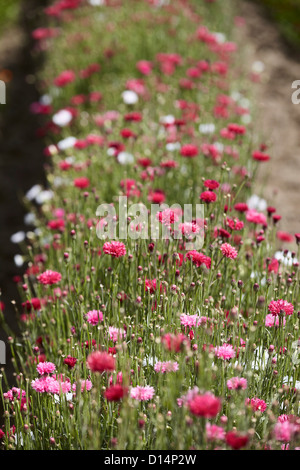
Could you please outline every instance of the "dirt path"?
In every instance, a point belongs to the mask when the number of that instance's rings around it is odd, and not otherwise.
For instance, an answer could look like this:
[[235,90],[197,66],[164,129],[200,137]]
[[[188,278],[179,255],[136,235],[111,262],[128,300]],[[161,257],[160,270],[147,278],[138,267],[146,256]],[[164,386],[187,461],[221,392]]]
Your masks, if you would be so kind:
[[[6,105],[1,105],[0,120],[0,288],[3,294],[1,299],[5,304],[5,318],[11,329],[17,331],[17,325],[14,308],[11,302],[12,298],[18,301],[19,297],[16,284],[11,280],[15,274],[22,274],[22,268],[16,268],[14,261],[14,255],[20,253],[20,248],[16,245],[11,243],[10,238],[12,234],[24,229],[24,216],[26,212],[21,201],[22,195],[38,182],[44,183],[45,179],[43,166],[44,162],[43,152],[44,142],[36,137],[36,130],[41,124],[36,117],[30,111],[30,104],[40,98],[35,85],[30,78],[35,75],[42,58],[37,61],[32,54],[33,41],[31,37],[31,31],[40,23],[39,16],[41,8],[48,0],[24,0],[19,24],[8,30],[1,36],[0,45],[0,70],[7,69],[12,73],[12,80],[7,84]],[[7,363],[5,370],[11,383],[12,381],[9,350],[7,346]],[[6,335],[0,325],[0,340],[6,340]],[[0,405],[0,422],[2,414]]]
[[264,194],[268,199],[269,203],[277,208],[277,212],[282,216],[280,228],[293,234],[300,231],[300,195],[299,191],[300,179],[300,104],[296,105],[292,103],[291,96],[293,91],[291,87],[293,82],[300,79],[300,51],[298,57],[292,54],[287,48],[274,25],[265,18],[262,8],[247,1],[243,1],[241,7],[241,15],[246,19],[246,26],[240,29],[244,45],[240,45],[247,54],[247,62],[251,64],[256,61],[262,61],[265,66],[261,83],[255,85],[255,105],[258,105],[258,121],[256,127],[270,146],[269,152],[272,158],[268,164],[262,164],[262,168],[259,174],[257,189],[264,185]]

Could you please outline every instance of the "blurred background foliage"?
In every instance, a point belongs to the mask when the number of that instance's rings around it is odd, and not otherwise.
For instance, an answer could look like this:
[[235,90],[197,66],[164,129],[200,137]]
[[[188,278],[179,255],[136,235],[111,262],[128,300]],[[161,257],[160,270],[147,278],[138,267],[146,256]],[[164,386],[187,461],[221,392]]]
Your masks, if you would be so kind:
[[300,47],[300,0],[254,0],[256,3],[264,5],[269,16],[276,22],[281,33],[288,43],[295,49]]
[[4,30],[8,27],[12,25],[12,24],[18,17],[18,16],[20,9],[21,1],[23,0],[0,0],[0,34],[2,34]]

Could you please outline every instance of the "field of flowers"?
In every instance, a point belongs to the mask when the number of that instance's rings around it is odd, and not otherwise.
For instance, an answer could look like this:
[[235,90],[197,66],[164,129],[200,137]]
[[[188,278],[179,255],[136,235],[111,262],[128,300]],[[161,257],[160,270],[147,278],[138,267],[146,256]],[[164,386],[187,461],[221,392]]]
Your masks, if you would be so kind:
[[[44,115],[44,125],[37,133],[46,140],[48,189],[35,186],[25,196],[30,230],[25,236],[14,234],[24,251],[17,259],[27,263],[24,279],[17,279],[23,301],[19,314],[21,334],[9,337],[17,383],[8,385],[3,368],[0,384],[5,423],[0,432],[0,447],[7,449],[99,449],[170,450],[235,449],[272,450],[300,448],[299,388],[299,254],[286,248],[300,243],[300,235],[283,232],[276,209],[254,194],[255,175],[259,165],[270,165],[271,151],[253,135],[251,88],[258,75],[245,75],[242,53],[234,41],[234,29],[244,26],[235,1],[175,0],[57,0],[44,10],[50,27],[35,30],[36,54],[47,53],[46,65],[38,78],[42,92],[41,101],[32,104],[31,112]],[[194,212],[187,221],[183,205],[191,204]],[[155,205],[157,212],[147,224],[148,211]]]

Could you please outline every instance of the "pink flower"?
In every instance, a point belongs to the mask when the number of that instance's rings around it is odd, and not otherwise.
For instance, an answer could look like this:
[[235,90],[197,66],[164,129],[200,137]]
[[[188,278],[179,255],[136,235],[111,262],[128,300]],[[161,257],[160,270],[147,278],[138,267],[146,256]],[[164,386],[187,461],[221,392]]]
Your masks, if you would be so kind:
[[211,258],[195,250],[190,250],[192,251],[187,252],[186,258],[189,259],[191,259],[193,263],[194,264],[198,267],[200,267],[203,263],[206,267],[206,268],[210,269],[211,265]]
[[263,400],[256,397],[251,399],[247,398],[245,402],[246,405],[250,404],[251,407],[254,412],[259,411],[263,413],[266,410],[267,406],[266,402]]
[[144,75],[149,75],[152,71],[152,63],[146,60],[140,60],[136,65],[136,66],[140,73],[141,73]]
[[141,401],[147,401],[153,398],[155,392],[153,387],[149,386],[142,387],[138,386],[137,387],[131,388],[130,393],[131,398]]
[[50,270],[46,270],[46,271],[38,276],[37,279],[41,284],[46,285],[50,285],[58,283],[61,279],[62,277],[60,273]]
[[229,360],[235,357],[235,352],[233,347],[231,346],[233,345],[227,344],[226,343],[221,346],[216,347],[215,350],[215,355],[219,358],[225,360]]
[[299,426],[297,426],[293,423],[288,421],[284,421],[282,422],[277,422],[274,428],[274,435],[276,440],[280,441],[287,442],[291,441],[297,432],[298,431],[299,433]]
[[71,382],[67,379],[63,380],[60,377],[58,381],[55,376],[51,376],[45,375],[38,379],[33,380],[31,384],[34,390],[40,393],[55,393],[53,394],[68,393],[71,389]]
[[50,362],[40,362],[37,366],[37,370],[40,375],[50,374],[54,372],[56,368],[55,364],[54,364]]
[[192,414],[199,417],[209,418],[213,418],[220,412],[221,408],[221,400],[210,393],[206,393],[203,395],[196,395],[189,403],[189,409]]
[[247,389],[247,380],[244,378],[237,377],[233,377],[227,381],[227,385],[228,389],[233,390],[243,390]]
[[103,248],[103,252],[112,256],[118,258],[126,255],[126,249],[125,245],[121,242],[115,241],[111,241],[113,242],[108,242],[104,243]]
[[228,257],[226,258],[234,259],[237,257],[238,253],[236,249],[228,243],[223,243],[220,248],[222,252],[223,256]]
[[118,342],[117,341],[122,339],[123,336],[125,339],[126,333],[123,329],[121,329],[113,327],[109,327],[109,335],[110,339],[114,342]]
[[74,72],[71,70],[65,70],[54,80],[54,84],[58,87],[63,87],[70,83],[71,83],[75,80],[76,76]]
[[[279,317],[277,316],[271,315],[273,314],[268,314],[266,317],[265,322],[265,326],[268,327],[275,327],[273,326],[279,327]],[[286,323],[286,320],[287,319],[283,318],[283,323],[282,321],[283,327]]]
[[179,218],[177,214],[174,210],[168,209],[166,209],[156,214],[156,218],[164,225],[170,226],[169,225],[173,224],[179,220]]
[[200,232],[200,228],[196,223],[192,222],[188,222],[180,224],[179,224],[178,228],[182,233],[184,236],[188,237],[193,234],[197,234]]
[[268,225],[267,224],[267,220],[265,215],[256,211],[251,209],[246,212],[246,220],[255,224],[260,224],[264,226]]
[[[82,392],[86,391],[90,391],[92,387],[93,386],[91,381],[87,379],[87,380],[82,379],[79,384],[81,391]],[[77,385],[75,382],[72,386],[72,391],[76,393]]]
[[179,368],[178,364],[177,362],[167,361],[165,362],[157,362],[154,367],[155,372],[159,373],[174,372],[178,370]]
[[225,432],[223,428],[214,424],[206,423],[206,436],[208,441],[214,441],[218,440],[222,441],[225,440]]
[[31,382],[32,388],[36,391],[40,393],[49,393],[53,386],[56,381],[53,377],[49,376],[43,376],[43,377],[36,379]]
[[279,313],[284,313],[287,315],[292,315],[294,310],[294,308],[292,304],[284,300],[281,299],[276,301],[275,300],[271,301],[268,308],[271,314],[275,316],[281,314]]
[[207,317],[203,316],[201,316],[201,317],[195,314],[196,315],[181,314],[180,316],[180,320],[181,324],[185,326],[190,328],[198,326],[207,323]]
[[103,321],[103,313],[99,310],[92,310],[88,312],[87,311],[86,318],[88,322],[89,323],[94,326],[98,324],[101,321]]
[[115,360],[112,355],[111,355],[106,352],[103,352],[97,351],[90,354],[87,359],[87,364],[89,368],[90,369],[94,372],[99,372],[101,373],[105,371],[111,371],[115,370]]

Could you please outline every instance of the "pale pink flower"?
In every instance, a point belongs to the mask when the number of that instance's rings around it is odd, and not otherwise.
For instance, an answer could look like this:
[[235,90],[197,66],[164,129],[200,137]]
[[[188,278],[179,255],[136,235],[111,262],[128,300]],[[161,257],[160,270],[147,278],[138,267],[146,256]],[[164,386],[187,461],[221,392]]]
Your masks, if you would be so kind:
[[238,255],[238,253],[236,249],[228,243],[223,243],[220,248],[222,252],[223,256],[224,256],[231,259],[235,259]]
[[[279,317],[272,314],[268,314],[266,317],[265,322],[265,326],[268,327],[275,327],[273,326],[279,327]],[[283,326],[286,324],[286,320],[284,317],[282,322]]]
[[154,366],[155,373],[156,372],[164,373],[169,372],[174,372],[178,370],[179,368],[179,366],[177,362],[167,361],[165,362],[157,362]]
[[50,374],[54,372],[56,368],[55,364],[54,364],[50,362],[40,362],[37,366],[37,372],[41,375]]
[[[93,386],[91,381],[87,379],[87,380],[82,379],[81,381],[80,379],[80,384],[81,392],[88,391],[90,391],[92,387]],[[72,386],[72,391],[76,393],[77,385],[75,382]]]
[[206,423],[206,436],[208,441],[214,441],[218,440],[223,441],[225,438],[225,432],[223,428],[214,424]]
[[153,387],[149,386],[143,386],[145,387],[138,386],[136,387],[131,388],[130,393],[131,398],[141,401],[147,401],[153,398],[155,392]]
[[122,329],[117,328],[113,327],[109,327],[109,335],[110,339],[114,342],[116,342],[126,336],[126,332]]
[[227,344],[226,343],[221,346],[216,347],[215,350],[215,355],[219,358],[223,359],[224,360],[229,360],[235,357],[235,352],[233,347],[231,346],[233,345]]
[[227,385],[228,389],[233,390],[231,389],[238,390],[243,390],[247,389],[247,381],[245,378],[239,377],[233,377],[227,381]]

